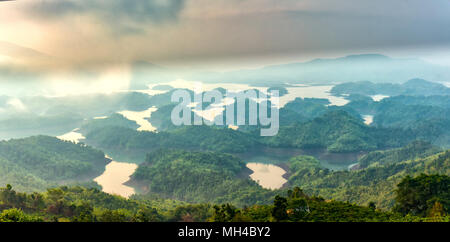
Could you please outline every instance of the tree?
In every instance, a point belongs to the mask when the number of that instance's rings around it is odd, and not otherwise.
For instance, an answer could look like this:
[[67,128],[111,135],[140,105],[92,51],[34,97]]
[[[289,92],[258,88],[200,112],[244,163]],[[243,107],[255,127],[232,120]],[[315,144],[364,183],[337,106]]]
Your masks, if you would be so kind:
[[369,201],[368,207],[374,211],[376,210],[376,206],[375,202],[371,201],[370,203]]
[[38,222],[43,220],[33,216],[27,215],[21,210],[16,208],[11,208],[13,209],[9,209],[2,211],[2,213],[0,215],[0,222]]
[[160,214],[158,214],[157,210],[154,208],[140,208],[134,217],[133,221],[136,222],[158,222],[162,220],[162,218]]
[[93,214],[93,207],[88,202],[84,201],[82,203],[75,207],[74,211],[75,215],[72,220],[72,221],[77,222],[93,222],[95,221],[95,217]]
[[212,208],[214,208],[213,221],[216,222],[229,222],[233,221],[233,219],[238,212],[238,211],[233,205],[226,203],[228,204],[223,204],[220,206],[216,205]]
[[411,213],[411,214],[425,217],[429,212],[437,203],[442,204],[444,212],[450,210],[450,177],[445,175],[430,175],[422,174],[415,178],[408,176],[403,179],[397,186],[394,210],[403,214]]
[[276,219],[274,220],[279,221],[286,220],[288,216],[287,211],[287,205],[288,207],[287,199],[278,195],[274,197],[274,206],[272,212],[272,216]]
[[436,201],[430,211],[429,216],[429,217],[434,218],[439,218],[445,216],[445,212],[443,207],[442,204]]

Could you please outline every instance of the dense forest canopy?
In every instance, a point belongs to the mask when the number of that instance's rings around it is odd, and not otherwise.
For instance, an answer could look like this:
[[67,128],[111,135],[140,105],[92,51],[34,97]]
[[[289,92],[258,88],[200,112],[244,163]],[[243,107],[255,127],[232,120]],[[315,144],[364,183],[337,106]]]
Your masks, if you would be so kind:
[[[388,209],[392,208],[394,204],[394,192],[395,187],[405,175],[416,176],[422,174],[433,174],[450,175],[450,151],[447,151],[435,154],[437,149],[426,144],[414,143],[403,148],[399,149],[388,150],[380,154],[376,153],[370,153],[360,159],[361,163],[369,162],[371,165],[369,167],[356,170],[344,171],[331,171],[321,166],[318,161],[310,157],[297,157],[292,159],[289,164],[289,171],[292,175],[290,176],[288,181],[291,186],[298,186],[311,194],[316,194],[326,198],[352,202],[359,204],[368,204],[372,202],[379,208]],[[424,146],[421,152],[416,151],[414,155],[406,153],[414,146]],[[391,160],[387,160],[390,156]],[[445,187],[444,191],[449,187]]]
[[[305,222],[374,222],[449,221],[448,213],[449,209],[449,177],[434,175],[428,176],[423,174],[415,178],[406,177],[400,182],[396,191],[396,207],[391,211],[379,210],[372,202],[367,206],[360,206],[346,202],[327,200],[321,197],[309,195],[297,187],[287,190],[285,194],[276,195],[270,203],[263,205],[253,205],[242,208],[237,207],[229,203],[215,204],[208,203],[190,204],[156,197],[144,199],[126,199],[101,192],[95,188],[75,187],[60,187],[49,189],[45,192],[28,194],[16,192],[10,184],[0,190],[0,222],[36,222],[40,221],[79,222],[148,222],[169,221],[202,222],[208,221],[217,222],[274,222],[278,221]],[[414,210],[419,203],[420,211]],[[429,187],[440,189],[425,189]]]
[[131,183],[135,182],[144,186],[146,191],[150,193],[155,193],[164,197],[191,202],[232,202],[237,205],[248,205],[252,204],[267,203],[270,199],[272,195],[276,193],[262,188],[247,177],[239,176],[248,172],[243,161],[232,155],[213,152],[191,152],[179,150],[159,150],[148,154],[145,163],[140,164],[138,168],[132,177]]
[[0,182],[8,182],[15,185],[20,191],[41,191],[50,186],[53,186],[59,183],[80,182],[89,181],[99,175],[103,172],[108,161],[103,152],[81,144],[75,144],[70,142],[62,141],[56,138],[47,136],[35,136],[30,138],[20,139],[14,139],[7,141],[0,141],[0,174]]
[[450,95],[450,88],[448,88],[444,85],[437,83],[431,82],[421,79],[415,78],[401,84],[383,83],[375,83],[367,81],[363,82],[354,82],[339,84],[333,87],[331,91],[334,95],[351,94],[374,95],[386,95],[390,96],[405,95],[419,96],[442,95]]

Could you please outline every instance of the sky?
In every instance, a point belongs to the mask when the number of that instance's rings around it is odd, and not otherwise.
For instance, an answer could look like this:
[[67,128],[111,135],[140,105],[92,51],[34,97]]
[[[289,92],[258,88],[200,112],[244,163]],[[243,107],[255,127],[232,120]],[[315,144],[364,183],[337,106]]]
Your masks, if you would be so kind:
[[141,60],[163,66],[201,69],[228,70],[307,60],[320,57],[333,57],[361,53],[379,53],[397,57],[417,57],[436,63],[450,66],[450,0],[425,1],[421,0],[224,0],[17,0],[13,1],[0,1],[0,64],[26,65],[32,68],[49,68],[60,69],[78,67],[97,67],[122,65]]

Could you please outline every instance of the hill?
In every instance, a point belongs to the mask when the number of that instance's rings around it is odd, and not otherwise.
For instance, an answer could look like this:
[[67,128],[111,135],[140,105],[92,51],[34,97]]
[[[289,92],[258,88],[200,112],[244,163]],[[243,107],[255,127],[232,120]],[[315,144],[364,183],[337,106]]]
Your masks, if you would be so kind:
[[443,95],[450,95],[450,89],[444,85],[438,83],[432,82],[427,81],[423,79],[415,78],[416,79],[411,79],[401,84],[389,83],[375,83],[367,81],[359,82],[342,83],[337,85],[332,88],[331,93],[335,95],[353,94],[368,95],[385,95],[392,96],[403,95],[420,96]]
[[[433,174],[450,175],[450,150],[424,157],[424,154],[429,154],[430,149],[425,149],[421,154],[417,153],[412,159],[410,154],[402,157],[398,155],[408,151],[412,146],[408,146],[402,149],[387,151],[383,155],[378,157],[372,161],[373,166],[354,171],[331,171],[322,167],[316,162],[301,157],[293,158],[289,167],[290,176],[288,181],[291,186],[299,186],[308,193],[322,196],[327,199],[332,199],[353,202],[359,204],[368,204],[372,201],[378,208],[387,209],[394,207],[394,191],[397,184],[406,176],[416,176],[423,173],[428,174]],[[384,161],[388,157],[402,159],[402,161],[389,160],[389,162]],[[362,157],[363,162],[368,158]],[[369,153],[368,157],[374,156]]]
[[97,147],[109,149],[113,148],[125,151],[147,152],[162,148],[167,148],[193,150],[213,151],[235,153],[243,152],[258,146],[258,142],[250,136],[241,132],[226,128],[218,127],[204,126],[185,126],[169,132],[162,132],[156,133],[152,132],[138,131],[129,128],[109,126],[93,130],[85,135],[87,143],[92,144]]
[[[169,221],[192,222],[273,222],[277,221],[286,222],[375,222],[448,221],[448,202],[443,205],[435,200],[448,198],[448,190],[444,187],[450,181],[448,176],[432,176],[422,175],[415,178],[407,177],[401,182],[396,190],[396,208],[392,211],[383,211],[378,209],[372,204],[368,206],[360,206],[346,202],[326,200],[321,197],[307,195],[297,187],[287,191],[287,196],[277,195],[270,204],[262,205],[253,205],[243,208],[238,208],[231,204],[189,204],[173,200],[154,198],[150,200],[132,199],[126,199],[104,193],[94,188],[74,187],[61,187],[50,189],[43,193],[37,193],[29,194],[16,192],[10,185],[0,189],[0,222],[124,222],[154,222]],[[428,193],[417,196],[425,187],[434,187]],[[421,206],[424,213],[414,213],[416,205]],[[404,196],[404,191],[415,196]],[[429,206],[428,201],[432,201],[434,205]]]
[[276,193],[262,188],[247,177],[240,177],[240,173],[248,173],[247,169],[244,162],[232,155],[213,152],[190,152],[178,150],[158,150],[147,155],[146,162],[141,164],[133,175],[130,184],[133,184],[145,193],[156,194],[162,197],[196,203],[213,202],[217,203],[228,202],[241,206],[255,203],[260,204],[267,203],[273,196]]
[[389,129],[369,127],[362,122],[361,118],[353,116],[342,110],[328,111],[322,115],[306,122],[298,122],[288,126],[281,126],[278,135],[262,139],[264,144],[271,146],[284,147],[293,147],[306,149],[311,148],[324,148],[331,152],[343,152],[366,151],[391,147],[399,147],[409,142],[412,138],[410,135],[400,129]]
[[81,144],[76,144],[69,142],[62,141],[54,137],[42,136],[29,137],[31,138],[9,140],[0,142],[0,182],[12,184],[20,191],[43,191],[48,187],[60,184],[90,181],[103,172],[108,161],[103,152]]

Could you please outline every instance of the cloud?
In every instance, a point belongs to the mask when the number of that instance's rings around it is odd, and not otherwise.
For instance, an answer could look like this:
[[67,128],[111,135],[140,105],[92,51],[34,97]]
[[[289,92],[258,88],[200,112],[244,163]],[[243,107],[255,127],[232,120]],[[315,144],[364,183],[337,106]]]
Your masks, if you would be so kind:
[[7,101],[7,105],[17,110],[21,111],[25,111],[27,109],[26,107],[20,99],[16,98],[12,98]]
[[86,16],[93,17],[101,21],[101,24],[108,26],[112,29],[139,31],[142,29],[140,25],[144,25],[150,23],[161,23],[176,20],[181,10],[184,8],[185,0],[47,0],[45,1],[35,1],[27,6],[27,12],[33,16],[42,19],[48,19],[52,20],[63,17]]
[[[68,66],[97,67],[127,63],[142,60],[166,66],[185,66],[201,64],[210,65],[221,62],[225,65],[236,65],[250,61],[271,63],[289,59],[347,54],[352,53],[375,52],[388,54],[392,50],[405,50],[439,48],[448,50],[450,43],[450,32],[446,31],[450,23],[450,5],[447,0],[437,0],[426,2],[422,0],[405,0],[401,1],[383,0],[248,0],[22,0],[1,4],[0,25],[1,40],[37,50],[52,56],[57,68]],[[2,53],[0,45],[0,62],[35,59],[26,52]]]

